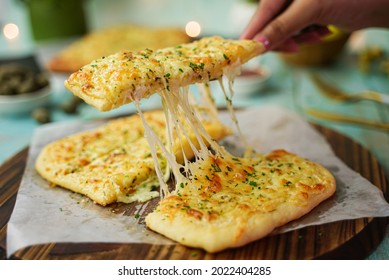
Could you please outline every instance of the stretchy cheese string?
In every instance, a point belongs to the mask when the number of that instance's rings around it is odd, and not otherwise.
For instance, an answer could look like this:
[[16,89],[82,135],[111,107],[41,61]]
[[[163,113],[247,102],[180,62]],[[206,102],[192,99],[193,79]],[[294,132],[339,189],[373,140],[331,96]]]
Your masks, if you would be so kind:
[[[164,144],[161,140],[147,123],[140,108],[139,100],[132,100],[135,104],[142,121],[145,128],[145,136],[149,143],[151,152],[154,162],[156,171],[161,188],[161,196],[164,197],[170,194],[167,184],[168,176],[164,176],[158,159],[157,147],[161,149],[162,153],[167,158],[167,164],[170,168],[176,183],[176,187],[182,182],[188,181],[193,173],[190,161],[186,158],[183,142],[184,137],[188,143],[194,154],[196,161],[207,161],[211,153],[208,148],[206,143],[208,143],[216,155],[222,157],[228,155],[224,148],[217,143],[209,134],[204,127],[201,122],[204,118],[208,118],[218,121],[218,112],[208,84],[200,84],[199,87],[204,108],[195,105],[188,86],[168,91],[165,90],[158,93],[161,98],[166,120],[166,126],[167,144]],[[224,94],[229,112],[239,136],[246,147],[246,155],[252,154],[252,150],[249,146],[240,129],[231,101],[233,94],[232,86],[235,75],[240,74],[240,64],[237,63],[225,70],[225,74],[229,82],[228,93],[225,89],[222,81],[219,78],[219,84]],[[176,138],[183,157],[183,164],[178,163],[173,150]],[[198,149],[191,139],[190,134],[194,134]],[[188,129],[192,130],[189,133]]]
[[254,149],[249,145],[246,138],[241,131],[232,103],[232,99],[234,94],[233,87],[233,83],[236,75],[239,75],[241,71],[240,63],[237,61],[235,66],[231,66],[225,69],[224,70],[224,74],[228,81],[228,93],[225,89],[222,78],[219,78],[218,81],[224,95],[226,102],[227,108],[230,114],[231,120],[233,121],[234,125],[239,137],[244,144],[245,150],[244,157],[252,157],[255,153]]
[[159,163],[157,149],[159,147],[161,148],[162,152],[166,158],[169,165],[177,179],[178,179],[180,175],[179,169],[179,165],[176,161],[173,154],[169,152],[161,140],[158,136],[149,125],[146,120],[141,109],[140,110],[140,105],[139,100],[133,100],[136,107],[140,116],[145,129],[144,133],[147,140],[149,144],[151,153],[159,182],[161,195],[163,197],[169,194],[169,191]]

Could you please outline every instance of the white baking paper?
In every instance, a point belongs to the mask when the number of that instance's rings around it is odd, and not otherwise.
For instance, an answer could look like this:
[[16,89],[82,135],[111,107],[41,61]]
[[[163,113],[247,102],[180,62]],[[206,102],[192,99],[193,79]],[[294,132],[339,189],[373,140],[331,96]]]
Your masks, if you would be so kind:
[[[104,208],[93,203],[88,199],[60,188],[53,188],[37,174],[34,168],[35,159],[43,146],[52,141],[77,132],[93,128],[101,124],[101,122],[92,122],[55,123],[40,127],[35,133],[31,144],[25,172],[19,190],[15,207],[8,225],[7,238],[7,255],[11,255],[16,251],[27,246],[52,242],[99,242],[173,244],[173,242],[146,229],[144,224],[134,217],[112,212],[112,208]],[[280,107],[272,106],[261,106],[239,111],[237,115],[243,134],[247,137],[249,144],[258,151],[265,152],[281,148],[322,164],[334,174],[337,182],[337,191],[334,196],[320,205],[307,215],[275,231],[279,233],[311,225],[327,223],[339,220],[352,219],[367,217],[380,217],[389,216],[389,205],[385,200],[381,191],[371,183],[349,168],[335,156],[326,140],[303,119],[293,112]],[[222,142],[235,152],[241,150],[242,146],[238,137],[233,136]],[[141,215],[147,207],[147,203],[143,205],[137,205],[137,213]],[[231,123],[228,113],[224,112],[220,116],[227,124]]]

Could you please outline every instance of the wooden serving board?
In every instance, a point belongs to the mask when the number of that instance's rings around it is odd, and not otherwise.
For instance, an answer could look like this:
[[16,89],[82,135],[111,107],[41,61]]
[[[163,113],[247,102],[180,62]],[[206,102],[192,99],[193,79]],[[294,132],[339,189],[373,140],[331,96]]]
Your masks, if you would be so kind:
[[[237,249],[229,249],[212,255],[200,249],[194,249],[179,245],[122,244],[112,243],[52,243],[28,247],[20,250],[10,257],[14,259],[166,259],[364,259],[380,243],[384,236],[386,227],[389,222],[389,218],[363,218],[359,219],[340,221],[322,225],[308,227],[277,235],[267,237]],[[315,127],[321,132],[331,145],[335,152],[349,167],[358,172],[382,190],[387,200],[389,195],[388,184],[384,171],[369,151],[350,139],[330,129],[316,125]],[[6,259],[6,227],[14,206],[16,196],[23,173],[28,152],[26,148],[4,163],[0,168],[0,259]]]

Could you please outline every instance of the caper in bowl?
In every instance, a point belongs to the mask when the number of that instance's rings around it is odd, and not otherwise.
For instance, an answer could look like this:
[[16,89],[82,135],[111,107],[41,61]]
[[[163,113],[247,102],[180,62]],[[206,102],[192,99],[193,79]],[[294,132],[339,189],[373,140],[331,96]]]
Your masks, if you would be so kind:
[[5,115],[27,113],[31,113],[35,108],[47,105],[50,100],[50,93],[51,93],[49,81],[46,75],[42,72],[36,72],[21,64],[13,63],[0,65],[0,115]]

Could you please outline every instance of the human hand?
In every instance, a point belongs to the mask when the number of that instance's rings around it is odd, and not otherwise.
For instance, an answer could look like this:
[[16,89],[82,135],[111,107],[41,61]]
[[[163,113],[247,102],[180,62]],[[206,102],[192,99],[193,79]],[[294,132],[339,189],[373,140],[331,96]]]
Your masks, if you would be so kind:
[[289,52],[297,51],[300,43],[311,43],[320,41],[321,37],[330,33],[325,25],[331,24],[335,25],[346,31],[352,31],[368,27],[389,27],[389,19],[388,15],[389,7],[389,0],[328,0],[324,1],[312,0],[261,0],[258,5],[257,9],[245,31],[241,34],[241,39],[253,39],[263,43],[268,50],[273,50]]

